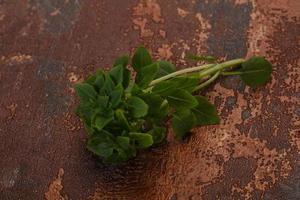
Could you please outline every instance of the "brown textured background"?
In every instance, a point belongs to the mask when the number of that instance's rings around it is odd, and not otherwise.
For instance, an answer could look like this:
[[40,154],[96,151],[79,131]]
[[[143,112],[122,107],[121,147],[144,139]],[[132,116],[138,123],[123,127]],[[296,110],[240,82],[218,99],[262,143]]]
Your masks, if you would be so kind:
[[[300,21],[300,0],[294,0],[97,0],[0,0],[0,196],[0,200],[72,199],[185,200],[244,199],[293,200],[300,199]],[[184,58],[187,52],[210,54],[226,59],[245,57],[257,54],[267,57],[275,66],[272,81],[265,87],[254,90],[247,88],[237,77],[225,78],[220,80],[205,91],[206,95],[215,103],[222,118],[221,125],[193,129],[193,134],[184,142],[180,143],[170,138],[167,144],[140,154],[137,158],[120,167],[108,167],[98,162],[85,148],[86,135],[73,111],[77,102],[72,85],[100,67],[107,68],[117,55],[133,51],[135,47],[142,43],[149,47],[156,58],[162,58],[174,61],[181,68],[188,66]]]

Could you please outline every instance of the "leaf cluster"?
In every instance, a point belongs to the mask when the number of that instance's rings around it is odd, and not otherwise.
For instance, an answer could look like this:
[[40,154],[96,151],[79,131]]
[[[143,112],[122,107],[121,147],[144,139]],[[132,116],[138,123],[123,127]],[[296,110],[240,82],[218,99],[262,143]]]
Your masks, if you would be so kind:
[[[207,125],[218,124],[220,120],[214,106],[205,97],[192,94],[202,80],[194,76],[177,76],[150,86],[150,83],[154,80],[172,73],[176,71],[174,65],[166,61],[154,61],[150,54],[143,46],[136,50],[131,60],[126,56],[119,57],[115,62],[110,71],[99,70],[94,74],[90,76],[82,83],[76,84],[75,89],[77,94],[80,98],[80,103],[76,111],[77,115],[81,118],[88,134],[87,149],[99,156],[107,163],[118,163],[126,161],[136,155],[139,149],[145,149],[161,143],[165,140],[167,130],[165,124],[167,120],[171,120],[173,132],[178,139],[182,139],[193,127]],[[267,80],[257,74],[259,69],[251,67],[254,61],[253,60],[239,69],[244,72],[250,69],[255,71],[255,76],[261,77],[258,80],[252,76],[249,79],[249,72],[241,75],[245,82],[253,86],[261,85]],[[128,67],[130,64],[136,73],[135,79],[131,81],[131,75]]]

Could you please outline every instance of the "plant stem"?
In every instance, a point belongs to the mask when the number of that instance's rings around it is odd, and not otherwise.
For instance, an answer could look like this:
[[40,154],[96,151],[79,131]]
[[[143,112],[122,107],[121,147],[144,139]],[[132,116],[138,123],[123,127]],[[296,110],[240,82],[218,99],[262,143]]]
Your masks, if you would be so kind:
[[248,74],[260,72],[263,72],[265,70],[253,70],[251,71],[244,71],[246,72],[241,71],[229,72],[231,71],[227,72],[222,72],[221,75],[225,75],[223,76],[230,75],[237,75]]
[[217,79],[220,74],[220,71],[217,71],[213,76],[206,81],[202,83],[198,86],[195,88],[193,92],[194,92],[203,88],[207,86]]
[[188,73],[202,70],[207,69],[211,67],[215,66],[215,64],[208,64],[204,65],[190,68],[183,69],[172,73],[167,75],[154,80],[148,85],[151,86],[152,86],[160,82],[177,76]]
[[235,75],[239,75],[243,74],[243,72],[237,71],[231,71],[227,72],[229,71],[225,71],[220,74],[224,76]]
[[198,78],[201,79],[206,76],[209,75],[214,74],[219,71],[221,71],[226,68],[231,67],[242,63],[246,60],[242,59],[236,59],[228,61],[218,64],[208,64],[200,66],[184,69],[177,71],[167,75],[154,80],[149,84],[150,87],[162,81],[184,74],[193,72],[200,71],[199,74]]
[[226,68],[234,66],[242,63],[246,61],[243,59],[235,59],[233,60],[232,60],[218,64],[214,67],[207,69],[199,73],[199,77],[200,79],[208,75],[216,73],[217,71],[221,71]]

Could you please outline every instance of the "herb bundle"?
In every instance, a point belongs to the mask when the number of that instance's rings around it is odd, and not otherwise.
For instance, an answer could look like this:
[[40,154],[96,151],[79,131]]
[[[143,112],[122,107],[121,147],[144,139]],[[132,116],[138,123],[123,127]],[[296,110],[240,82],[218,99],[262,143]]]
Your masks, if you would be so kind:
[[[208,63],[204,65],[180,70],[176,70],[172,63],[165,61],[154,61],[149,53],[144,47],[140,47],[135,52],[130,62],[128,56],[118,57],[110,71],[106,72],[102,70],[98,70],[95,74],[90,76],[82,83],[76,84],[75,89],[77,94],[80,98],[80,104],[76,111],[77,115],[81,118],[88,134],[88,141],[87,148],[95,154],[101,157],[105,163],[118,163],[126,161],[136,156],[138,149],[145,149],[163,142],[166,137],[166,121],[171,120],[173,132],[178,139],[182,139],[193,127],[207,125],[218,124],[220,120],[215,108],[205,97],[194,94],[198,91],[210,84],[220,76],[239,75],[246,85],[255,88],[266,83],[270,78],[272,70],[271,64],[263,58],[255,56],[247,60],[241,59],[236,59],[220,63],[219,64],[213,56],[190,56],[190,58],[207,62]],[[129,63],[136,73],[135,79],[132,81],[130,72],[127,67]]]

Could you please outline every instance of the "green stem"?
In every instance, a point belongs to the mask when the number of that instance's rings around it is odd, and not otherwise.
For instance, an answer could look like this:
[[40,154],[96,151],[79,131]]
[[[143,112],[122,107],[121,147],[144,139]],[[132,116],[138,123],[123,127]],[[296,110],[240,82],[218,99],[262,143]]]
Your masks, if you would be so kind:
[[236,75],[249,74],[261,72],[265,71],[263,70],[253,70],[251,71],[237,71],[233,72],[235,71],[229,72],[231,71],[227,72],[222,72],[222,75],[226,75],[224,76],[229,75]]
[[217,64],[208,64],[200,66],[184,69],[177,71],[167,75],[154,80],[149,84],[150,87],[158,83],[169,79],[180,75],[193,72],[200,71],[199,74],[198,78],[201,79],[206,76],[213,74],[214,74],[219,71],[221,71],[226,68],[231,67],[242,63],[246,60],[242,59],[236,59],[228,61],[215,65]]
[[220,74],[224,76],[235,75],[239,75],[243,74],[243,72],[237,71],[225,71]]
[[220,71],[217,72],[210,78],[206,81],[202,83],[194,89],[194,92],[203,88],[207,86],[217,79],[220,74]]
[[211,67],[215,66],[215,64],[208,64],[204,65],[190,68],[183,69],[172,73],[167,75],[154,80],[148,85],[151,86],[152,86],[160,82],[177,76],[188,73],[202,70],[207,69]]
[[235,59],[233,60],[232,60],[218,64],[215,67],[209,68],[199,73],[199,77],[200,79],[208,75],[210,75],[216,73],[217,71],[221,71],[226,68],[234,66],[242,63],[246,61],[243,59]]

